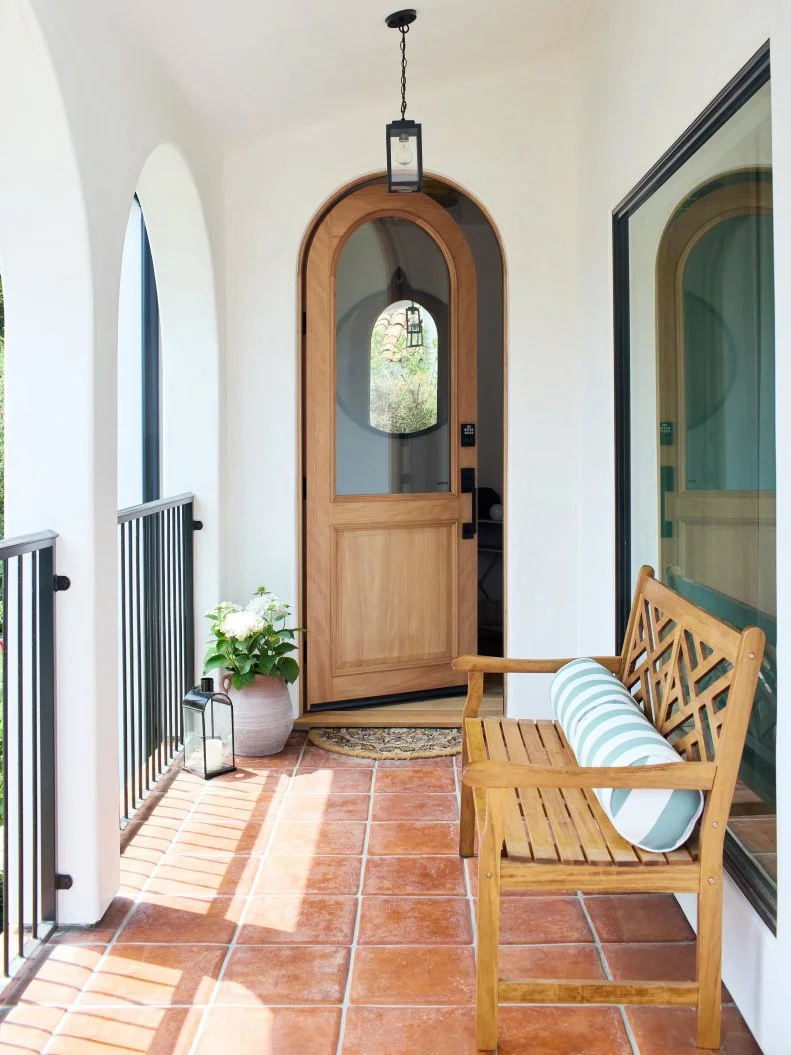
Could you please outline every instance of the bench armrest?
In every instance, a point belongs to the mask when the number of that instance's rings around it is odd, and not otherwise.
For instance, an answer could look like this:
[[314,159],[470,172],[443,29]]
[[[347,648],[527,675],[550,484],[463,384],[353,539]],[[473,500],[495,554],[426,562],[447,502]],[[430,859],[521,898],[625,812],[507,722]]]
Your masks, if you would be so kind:
[[632,767],[594,767],[525,765],[491,760],[468,764],[463,770],[463,784],[475,788],[589,788],[605,788],[711,790],[718,767],[712,762],[688,762]]
[[[555,673],[572,659],[516,659],[482,656],[464,655],[456,658],[453,662],[453,669],[462,672],[498,673]],[[621,656],[608,656],[606,657],[592,657],[610,672],[616,673],[621,669]]]

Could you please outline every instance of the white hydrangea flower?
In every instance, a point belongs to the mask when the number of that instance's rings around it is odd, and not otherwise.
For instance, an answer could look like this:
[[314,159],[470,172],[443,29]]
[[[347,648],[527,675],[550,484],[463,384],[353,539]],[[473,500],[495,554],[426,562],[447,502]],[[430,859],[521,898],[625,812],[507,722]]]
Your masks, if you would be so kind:
[[260,594],[256,594],[250,601],[246,607],[246,611],[254,613],[263,620],[270,623],[287,618],[290,612],[290,607],[278,597],[271,593],[267,592]]
[[231,639],[245,640],[261,632],[264,628],[264,620],[254,612],[244,611],[237,611],[227,614],[219,625],[220,632]]

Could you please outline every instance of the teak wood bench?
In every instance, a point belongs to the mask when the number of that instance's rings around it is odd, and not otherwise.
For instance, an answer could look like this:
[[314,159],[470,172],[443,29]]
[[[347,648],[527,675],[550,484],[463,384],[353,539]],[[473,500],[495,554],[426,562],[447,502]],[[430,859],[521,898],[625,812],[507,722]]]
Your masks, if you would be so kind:
[[[724,837],[765,643],[763,631],[752,626],[740,633],[657,582],[651,567],[640,571],[621,656],[597,658],[623,682],[657,728],[687,760],[683,765],[595,768],[578,766],[557,722],[478,718],[485,673],[554,673],[569,660],[518,660],[468,656],[456,659],[456,669],[469,672],[468,694],[463,719],[463,774],[459,855],[473,856],[476,824],[479,838],[477,986],[477,1047],[487,1052],[497,1048],[498,1003],[696,1005],[698,1012],[698,1046],[717,1049],[720,1043],[723,850]],[[694,982],[631,982],[500,978],[498,964],[500,894],[503,889],[590,892],[694,892],[698,897],[697,976]],[[706,794],[698,838],[666,855],[635,848],[617,833],[592,791],[596,787],[698,789]]]

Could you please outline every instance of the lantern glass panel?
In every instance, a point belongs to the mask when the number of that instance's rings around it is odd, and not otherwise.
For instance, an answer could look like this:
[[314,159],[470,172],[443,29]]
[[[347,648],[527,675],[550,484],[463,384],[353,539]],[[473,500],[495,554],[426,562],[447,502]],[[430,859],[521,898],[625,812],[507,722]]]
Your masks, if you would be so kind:
[[422,157],[421,126],[411,121],[397,121],[387,125],[388,186],[391,191],[402,192],[414,192],[422,189]]
[[234,759],[232,705],[227,698],[219,695],[212,698],[206,708],[206,767],[208,776],[234,766]]
[[203,745],[204,737],[203,726],[204,714],[202,708],[186,705],[183,710],[184,724],[184,764],[185,768],[201,776],[205,777]]

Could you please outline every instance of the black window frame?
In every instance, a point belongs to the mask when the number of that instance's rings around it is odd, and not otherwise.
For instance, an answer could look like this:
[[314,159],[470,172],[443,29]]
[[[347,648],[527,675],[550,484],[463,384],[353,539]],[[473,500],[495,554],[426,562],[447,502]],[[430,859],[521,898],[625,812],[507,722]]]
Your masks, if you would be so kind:
[[134,196],[140,211],[141,264],[141,376],[142,502],[147,503],[161,498],[161,476],[160,327],[158,295],[152,254],[144,214],[139,198]]
[[[629,245],[629,220],[640,207],[704,145],[761,88],[770,81],[770,44],[768,40],[744,66],[616,207],[612,215],[615,447],[615,632],[618,643],[624,640],[632,598],[631,565],[632,557],[631,534],[630,332]],[[727,871],[770,930],[776,934],[777,918],[777,892],[766,881],[762,873],[742,850],[730,832],[726,832],[724,858]]]

